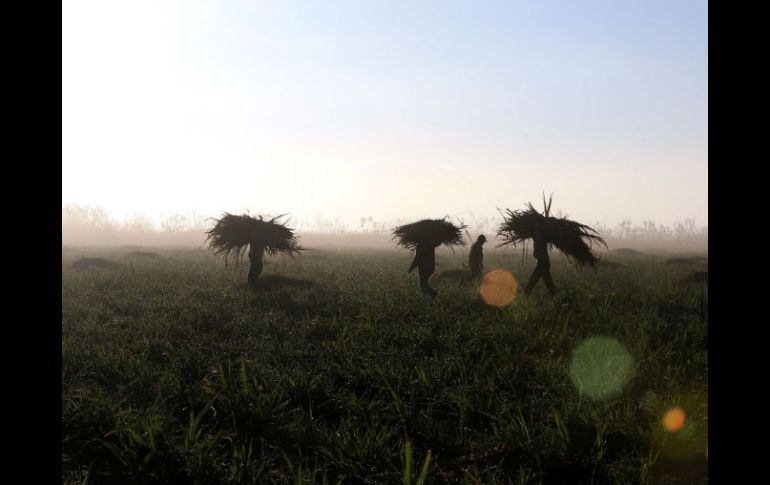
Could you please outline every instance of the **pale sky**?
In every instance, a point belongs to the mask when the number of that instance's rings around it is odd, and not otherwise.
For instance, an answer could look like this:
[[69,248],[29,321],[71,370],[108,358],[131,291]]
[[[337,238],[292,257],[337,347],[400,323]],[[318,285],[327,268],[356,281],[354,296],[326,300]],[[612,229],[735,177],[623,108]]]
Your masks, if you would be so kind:
[[102,207],[118,219],[138,212],[156,218],[165,214],[195,211],[207,215],[248,209],[252,213],[288,213],[299,219],[339,217],[353,225],[363,216],[379,221],[450,215],[496,216],[496,207],[522,208],[526,201],[539,202],[541,192],[554,193],[554,207],[583,222],[651,219],[664,225],[688,217],[708,225],[708,100],[707,1],[683,1],[409,1],[63,1],[62,6],[62,203]]

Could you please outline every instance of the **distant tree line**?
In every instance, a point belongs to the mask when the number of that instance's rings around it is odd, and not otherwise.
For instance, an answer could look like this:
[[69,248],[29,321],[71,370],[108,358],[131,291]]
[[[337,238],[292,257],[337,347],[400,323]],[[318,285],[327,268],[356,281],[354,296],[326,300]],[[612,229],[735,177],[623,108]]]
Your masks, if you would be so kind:
[[[129,245],[202,247],[205,237],[205,232],[211,228],[209,217],[196,213],[163,215],[158,222],[143,214],[135,214],[124,221],[114,220],[103,208],[75,205],[62,205],[62,244],[66,246],[95,245]],[[708,250],[708,227],[698,227],[693,219],[686,218],[669,226],[646,220],[636,225],[630,220],[624,220],[612,227],[598,221],[592,225],[606,240],[610,248],[631,247],[637,249]],[[408,221],[402,217],[391,221],[376,221],[370,216],[361,216],[356,224],[346,224],[338,217],[331,220],[318,215],[311,219],[292,219],[289,224],[303,234],[314,235],[316,244],[329,245],[340,243],[345,246],[392,246],[389,235],[392,228]],[[494,234],[500,221],[498,216],[478,216],[471,213],[460,218],[468,227],[473,237],[484,233],[494,243]],[[559,217],[566,215],[557,213]]]

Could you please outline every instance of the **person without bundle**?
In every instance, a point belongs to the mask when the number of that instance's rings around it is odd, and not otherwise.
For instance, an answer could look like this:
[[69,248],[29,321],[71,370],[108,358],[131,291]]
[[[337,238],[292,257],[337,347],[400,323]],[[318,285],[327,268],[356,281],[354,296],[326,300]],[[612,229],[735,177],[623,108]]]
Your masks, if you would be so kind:
[[513,211],[506,209],[503,222],[498,230],[498,234],[504,241],[500,246],[510,244],[515,245],[528,239],[533,239],[534,256],[537,261],[536,267],[531,276],[525,291],[529,295],[542,277],[551,295],[555,294],[556,290],[550,272],[549,246],[555,246],[570,259],[575,261],[577,265],[595,267],[598,260],[592,250],[591,245],[595,242],[606,246],[605,242],[594,229],[583,224],[570,220],[565,217],[559,218],[551,217],[550,212],[552,197],[546,202],[544,197],[544,213],[539,213],[529,202],[527,211]]
[[472,246],[470,251],[469,260],[469,265],[471,272],[471,278],[475,278],[482,275],[483,261],[483,245],[486,241],[486,237],[484,235],[480,235]]
[[448,246],[459,245],[464,245],[461,231],[465,226],[458,227],[445,219],[427,219],[394,228],[393,235],[399,245],[415,251],[415,256],[408,270],[409,274],[416,268],[418,269],[421,290],[433,298],[437,295],[436,291],[428,284],[428,280],[435,270],[435,248],[443,244]]

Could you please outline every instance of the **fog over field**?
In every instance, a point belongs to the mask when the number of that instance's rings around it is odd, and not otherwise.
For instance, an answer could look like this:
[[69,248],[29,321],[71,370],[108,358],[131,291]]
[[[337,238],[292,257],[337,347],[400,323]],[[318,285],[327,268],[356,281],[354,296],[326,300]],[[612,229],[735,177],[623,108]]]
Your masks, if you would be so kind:
[[[158,226],[148,217],[135,217],[126,221],[114,220],[104,210],[75,206],[66,206],[62,212],[62,246],[135,246],[197,248],[205,247],[206,231],[212,228],[213,219],[198,215],[174,215],[165,217]],[[669,226],[658,225],[648,220],[638,224],[625,220],[611,228],[598,222],[592,226],[607,240],[609,250],[626,247],[642,250],[653,250],[703,252],[708,250],[708,227],[697,227],[692,219],[686,219]],[[381,223],[369,217],[360,218],[357,225],[347,225],[337,220],[328,220],[319,216],[311,221],[290,221],[290,226],[297,229],[303,245],[309,248],[363,248],[394,249],[391,231],[394,226],[409,221],[397,220]],[[455,222],[461,220],[467,225],[466,242],[470,242],[480,234],[484,234],[496,245],[501,240],[493,239],[503,218],[499,217],[473,218],[454,217]],[[490,244],[487,251],[496,250]],[[519,250],[507,247],[508,252]]]

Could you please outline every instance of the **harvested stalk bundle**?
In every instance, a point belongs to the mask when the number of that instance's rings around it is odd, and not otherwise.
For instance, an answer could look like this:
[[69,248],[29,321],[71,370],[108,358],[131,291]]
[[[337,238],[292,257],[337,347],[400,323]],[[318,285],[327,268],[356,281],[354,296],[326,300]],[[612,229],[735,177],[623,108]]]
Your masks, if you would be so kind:
[[590,247],[595,243],[607,245],[594,229],[586,225],[570,220],[565,217],[557,218],[550,216],[551,199],[546,203],[544,198],[544,213],[539,213],[530,202],[526,210],[511,211],[507,208],[504,216],[504,222],[500,225],[497,235],[504,241],[498,246],[515,245],[533,237],[538,229],[547,242],[549,248],[556,247],[570,259],[581,265],[595,267],[598,260]]
[[465,228],[465,225],[457,226],[449,221],[445,219],[425,219],[412,223],[396,227],[393,231],[393,238],[396,239],[397,244],[412,250],[416,249],[417,245],[424,244],[433,247],[443,244],[450,247],[456,245],[465,245],[462,232]]
[[278,221],[285,215],[281,215],[265,221],[261,215],[257,218],[246,215],[236,215],[225,213],[222,218],[216,220],[215,226],[207,232],[209,247],[217,254],[225,254],[226,262],[232,257],[238,263],[249,246],[263,247],[268,254],[273,255],[280,253],[291,255],[297,254],[305,248],[299,246],[294,231]]

